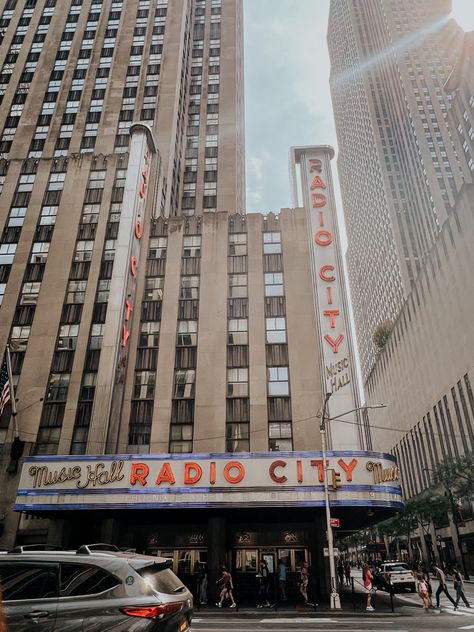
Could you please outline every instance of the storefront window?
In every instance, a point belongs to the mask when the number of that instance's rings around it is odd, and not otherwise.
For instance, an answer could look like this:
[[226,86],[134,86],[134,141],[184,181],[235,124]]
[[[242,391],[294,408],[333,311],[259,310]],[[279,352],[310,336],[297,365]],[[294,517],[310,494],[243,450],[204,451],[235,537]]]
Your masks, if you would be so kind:
[[255,548],[250,550],[236,550],[236,570],[240,572],[256,572],[257,566],[257,562],[258,552]]

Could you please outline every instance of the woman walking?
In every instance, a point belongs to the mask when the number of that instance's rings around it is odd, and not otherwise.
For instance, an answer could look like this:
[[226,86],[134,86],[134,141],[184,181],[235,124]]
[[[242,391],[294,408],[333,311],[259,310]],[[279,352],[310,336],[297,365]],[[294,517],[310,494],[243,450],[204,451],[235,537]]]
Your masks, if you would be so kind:
[[307,589],[309,580],[308,571],[308,563],[304,562],[301,567],[300,574],[299,590],[303,598],[305,606],[308,602],[308,598]]
[[231,600],[230,608],[236,608],[236,604],[233,595],[233,583],[231,574],[225,566],[223,566],[221,578],[217,582],[218,584],[222,584],[220,595],[220,601],[215,604],[218,608],[222,607],[224,600],[227,598]]
[[372,605],[372,595],[374,590],[373,587],[373,576],[371,571],[368,565],[364,563],[362,571],[362,575],[364,587],[367,593],[367,602],[366,611],[374,611],[374,607]]
[[418,593],[423,603],[423,608],[426,613],[430,606],[430,600],[428,590],[428,586],[424,578],[422,573],[417,573],[417,585]]

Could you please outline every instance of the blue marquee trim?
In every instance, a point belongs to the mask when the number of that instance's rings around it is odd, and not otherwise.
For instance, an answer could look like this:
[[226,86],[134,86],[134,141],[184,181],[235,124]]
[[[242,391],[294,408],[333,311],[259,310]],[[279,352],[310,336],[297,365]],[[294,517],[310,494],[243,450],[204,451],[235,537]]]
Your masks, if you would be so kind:
[[[289,452],[264,452],[232,453],[205,453],[171,454],[167,453],[159,454],[122,454],[112,455],[108,454],[104,455],[51,455],[31,456],[24,459],[25,462],[43,462],[48,461],[52,462],[63,461],[94,461],[98,460],[107,461],[121,460],[126,461],[140,460],[175,461],[189,461],[201,459],[219,460],[263,458],[274,460],[282,458],[322,458],[322,451],[299,451]],[[369,451],[326,451],[326,457],[364,457],[388,460],[396,463],[396,457],[391,454],[381,452]]]

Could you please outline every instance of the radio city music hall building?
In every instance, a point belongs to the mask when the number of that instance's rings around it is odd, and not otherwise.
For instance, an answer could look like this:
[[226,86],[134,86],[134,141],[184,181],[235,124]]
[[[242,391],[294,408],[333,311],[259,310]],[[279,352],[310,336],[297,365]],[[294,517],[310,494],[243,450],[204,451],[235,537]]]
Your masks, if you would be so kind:
[[[277,215],[243,214],[242,6],[240,0],[117,0],[59,3],[49,0],[25,7],[11,0],[0,17],[7,65],[1,70],[0,219],[3,229],[0,247],[0,344],[10,343],[18,409],[16,420],[24,454],[10,455],[15,425],[4,415],[0,422],[2,443],[0,546],[47,541],[68,546],[99,540],[171,557],[176,571],[186,579],[198,560],[207,562],[212,579],[223,562],[229,563],[242,590],[263,553],[273,565],[282,556],[293,573],[305,559],[321,568],[326,544],[318,410],[322,410],[325,393],[332,392],[326,415],[334,419],[358,406],[330,165],[332,150],[327,147],[294,148],[291,153],[292,186],[304,199]],[[329,467],[340,486],[331,491],[332,512],[346,530],[365,524],[369,510],[377,520],[402,506],[393,456],[372,452],[369,430],[356,412],[328,422]]]

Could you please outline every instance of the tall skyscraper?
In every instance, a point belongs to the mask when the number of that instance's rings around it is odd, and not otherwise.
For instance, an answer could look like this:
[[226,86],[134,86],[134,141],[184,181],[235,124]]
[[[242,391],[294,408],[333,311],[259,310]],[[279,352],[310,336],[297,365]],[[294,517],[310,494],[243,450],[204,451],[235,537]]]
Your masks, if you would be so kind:
[[387,320],[394,321],[446,218],[462,179],[458,155],[462,149],[457,137],[446,123],[451,97],[442,88],[459,55],[463,40],[463,32],[449,16],[451,0],[363,0],[331,0],[328,35],[331,64],[331,86],[339,148],[338,166],[349,242],[347,261],[363,375],[366,380],[375,361],[376,351],[372,337],[378,325]]

